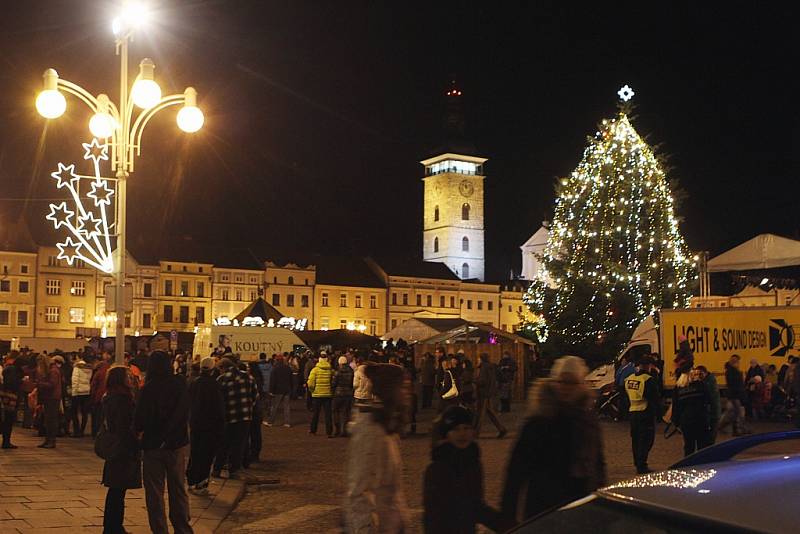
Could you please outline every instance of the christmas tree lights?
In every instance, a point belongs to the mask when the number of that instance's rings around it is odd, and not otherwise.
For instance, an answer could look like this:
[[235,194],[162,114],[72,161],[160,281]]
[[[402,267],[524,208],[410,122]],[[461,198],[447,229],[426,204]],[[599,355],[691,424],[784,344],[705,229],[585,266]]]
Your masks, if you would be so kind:
[[[525,297],[526,303],[537,316],[536,321],[527,325],[543,343],[549,339],[553,349],[576,351],[584,357],[608,357],[625,342],[636,324],[659,308],[682,307],[688,305],[693,274],[693,261],[681,236],[667,179],[657,157],[632,126],[624,106],[616,118],[602,121],[594,137],[590,141],[577,168],[558,183],[555,209],[549,239],[542,256],[542,270]],[[626,85],[617,93],[625,103],[634,95],[633,90]]]

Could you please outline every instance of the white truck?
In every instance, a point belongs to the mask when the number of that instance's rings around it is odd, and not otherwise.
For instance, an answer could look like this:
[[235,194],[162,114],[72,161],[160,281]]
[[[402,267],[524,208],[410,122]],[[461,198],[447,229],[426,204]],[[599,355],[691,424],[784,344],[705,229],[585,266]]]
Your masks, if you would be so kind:
[[230,347],[232,353],[238,354],[244,360],[257,360],[260,353],[265,353],[269,356],[276,353],[290,352],[305,345],[295,332],[288,328],[259,326],[236,326],[229,325],[207,327],[200,330],[195,337],[193,348],[194,354],[206,356],[219,347]]
[[667,309],[658,311],[658,325],[652,316],[644,320],[634,331],[629,342],[614,362],[595,369],[587,378],[593,388],[599,389],[614,380],[614,372],[617,364],[625,354],[636,358],[644,354],[657,353],[663,361],[664,390],[673,389],[675,382],[675,367],[674,360],[681,339],[685,337],[694,354],[694,366],[703,365],[716,376],[720,387],[725,387],[724,366],[732,354],[737,354],[741,357],[743,371],[753,357],[760,363],[770,363],[779,368],[791,356],[800,356],[800,345],[796,345],[796,333],[800,335],[800,306],[780,306],[776,307],[739,307],[721,308]]

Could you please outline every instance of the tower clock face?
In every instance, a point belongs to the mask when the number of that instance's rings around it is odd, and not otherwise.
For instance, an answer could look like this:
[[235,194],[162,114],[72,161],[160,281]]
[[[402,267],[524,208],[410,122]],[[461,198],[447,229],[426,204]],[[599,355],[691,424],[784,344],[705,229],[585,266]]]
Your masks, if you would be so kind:
[[472,183],[468,180],[463,180],[459,185],[459,191],[463,197],[471,197],[474,192],[474,187]]

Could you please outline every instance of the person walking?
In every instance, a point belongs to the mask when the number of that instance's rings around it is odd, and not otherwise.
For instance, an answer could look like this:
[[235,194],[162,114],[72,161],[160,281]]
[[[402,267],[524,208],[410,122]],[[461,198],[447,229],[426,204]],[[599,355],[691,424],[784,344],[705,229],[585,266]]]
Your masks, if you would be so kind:
[[227,461],[228,467],[228,477],[234,479],[241,478],[239,471],[243,464],[245,451],[249,435],[252,413],[256,398],[256,388],[248,373],[240,369],[231,359],[226,357],[220,360],[219,367],[222,374],[218,377],[218,382],[221,388],[225,410],[225,434],[223,447],[216,456],[213,471],[214,477],[220,477],[222,469]]
[[290,415],[291,411],[290,400],[294,386],[294,381],[292,368],[286,364],[283,356],[279,354],[272,369],[269,387],[269,391],[271,408],[268,420],[264,423],[267,427],[275,424],[278,411],[282,405],[284,409],[284,427],[291,427]]
[[744,414],[743,401],[746,394],[743,375],[739,368],[740,358],[737,354],[733,354],[725,365],[725,372],[727,391],[727,399],[726,410],[719,423],[719,431],[724,432],[727,426],[732,425],[734,437],[750,433],[744,425]]
[[656,364],[650,356],[642,356],[636,367],[636,372],[625,380],[625,389],[629,400],[630,430],[634,463],[638,474],[651,472],[648,463],[648,457],[653,445],[655,437],[655,425],[660,415],[660,406],[661,400],[657,380],[653,377],[656,372],[653,368]]
[[58,405],[59,411],[58,423],[57,427],[58,429],[57,436],[70,436],[69,428],[72,421],[72,400],[71,389],[72,367],[70,359],[65,357],[63,354],[57,353],[52,359],[52,363],[55,365],[59,372],[61,380],[61,398]]
[[684,455],[687,456],[711,444],[711,429],[710,424],[711,402],[709,393],[703,381],[699,370],[691,370],[690,373],[681,374],[678,379],[673,394],[672,422],[681,430],[684,441]]
[[508,352],[504,352],[502,357],[498,364],[498,392],[500,400],[500,413],[509,413],[511,410],[511,401],[513,394],[513,386],[517,370],[517,366],[515,361]]
[[592,412],[594,397],[584,380],[589,371],[582,359],[574,356],[566,356],[554,361],[549,378],[536,380],[532,388],[530,402],[530,413],[522,427],[508,463],[502,498],[502,512],[505,520],[511,523],[529,518],[547,510],[585,496],[605,484],[606,478],[601,431],[596,417]]
[[71,383],[72,389],[72,401],[73,437],[81,437],[84,435],[86,426],[89,418],[92,371],[92,367],[84,359],[82,353],[78,353],[73,367]]
[[697,367],[706,390],[710,401],[709,408],[709,439],[708,444],[713,445],[716,441],[718,428],[721,417],[721,401],[719,388],[716,378],[713,373],[710,373],[706,367],[701,365]]
[[369,404],[372,400],[372,386],[366,375],[366,371],[368,364],[361,356],[356,356],[356,367],[354,377],[354,402],[357,406]]
[[128,370],[125,366],[112,366],[106,376],[106,393],[102,401],[106,431],[113,437],[114,447],[105,458],[102,480],[103,485],[108,488],[105,501],[103,521],[103,534],[125,534],[124,524],[125,498],[127,490],[142,488],[142,468],[140,448],[133,429],[134,411],[134,390]]
[[432,450],[432,461],[426,469],[423,482],[424,530],[426,534],[474,534],[476,524],[481,523],[496,531],[503,531],[500,512],[487,505],[484,498],[483,468],[480,458],[480,450],[475,440],[476,434],[472,425],[473,413],[463,406],[451,406],[436,420],[434,428],[435,440]]
[[351,428],[352,434],[347,453],[346,487],[344,508],[348,532],[365,533],[400,534],[410,528],[407,505],[403,489],[402,458],[399,445],[399,435],[405,423],[405,417],[408,412],[408,394],[404,387],[405,373],[401,366],[390,364],[374,364],[366,367],[365,373],[372,386],[373,402],[359,407]]
[[317,433],[320,411],[324,411],[326,431],[328,437],[333,438],[333,431],[331,417],[333,391],[332,388],[332,369],[325,351],[321,352],[317,363],[310,372],[308,377],[307,384],[308,390],[313,402],[313,411],[309,433],[313,435]]
[[212,374],[216,363],[213,358],[207,357],[201,360],[199,376],[189,385],[190,413],[190,456],[187,471],[187,481],[190,492],[201,495],[206,495],[208,491],[210,472],[214,458],[224,441],[225,415],[225,407],[221,387]]
[[259,356],[259,360],[257,363],[258,383],[258,398],[254,413],[254,420],[259,419],[259,425],[268,418],[271,405],[271,399],[269,393],[271,374],[274,367],[274,356],[268,359],[266,353],[261,352]]
[[478,373],[476,382],[477,392],[477,410],[475,416],[475,437],[479,439],[482,420],[485,413],[497,429],[498,433],[497,437],[502,438],[507,434],[507,430],[500,420],[497,413],[495,412],[494,403],[497,393],[497,369],[495,365],[490,362],[489,357],[487,353],[482,353],[479,357]]
[[21,369],[17,364],[17,359],[19,355],[17,351],[12,351],[5,357],[2,369],[2,380],[0,384],[0,433],[2,436],[2,449],[17,449],[17,446],[12,444],[11,439],[14,424],[17,418],[17,413],[18,401],[23,374]]
[[189,400],[185,376],[173,374],[169,355],[162,351],[154,351],[149,358],[146,381],[140,393],[134,416],[134,429],[141,437],[141,446],[143,450],[143,481],[149,525],[154,534],[168,534],[168,529],[164,501],[164,489],[166,480],[169,505],[169,519],[176,534],[191,534],[189,501],[186,486],[186,467],[189,439],[188,430]]
[[51,449],[56,447],[56,437],[58,432],[59,416],[59,407],[62,395],[62,380],[60,372],[56,364],[50,361],[49,357],[44,353],[37,356],[36,383],[38,401],[42,408],[44,420],[43,424],[45,432],[45,441],[37,447]]
[[102,422],[102,399],[105,393],[106,374],[110,366],[110,356],[107,352],[103,352],[101,358],[95,362],[90,385],[90,397],[92,421],[91,426],[91,433],[93,438],[96,437]]
[[333,409],[334,431],[334,437],[348,437],[347,425],[350,420],[353,403],[353,393],[354,371],[348,364],[346,356],[341,356],[338,361],[338,367],[334,374],[332,384],[334,390]]
[[436,372],[436,363],[433,355],[429,353],[426,353],[421,363],[420,373],[420,377],[422,392],[422,409],[427,409],[432,407],[433,394],[434,388],[436,382],[435,378]]
[[441,363],[441,381],[437,384],[440,397],[439,408],[439,414],[443,413],[447,407],[459,404],[459,399],[460,391],[458,379],[457,360],[453,358],[451,359],[444,359]]
[[[311,412],[313,409],[313,399],[310,391],[307,386],[310,374],[313,369],[317,364],[318,358],[312,355],[309,355],[306,360],[303,369],[303,383],[305,386],[306,409]],[[326,352],[322,350],[321,355],[326,355]]]

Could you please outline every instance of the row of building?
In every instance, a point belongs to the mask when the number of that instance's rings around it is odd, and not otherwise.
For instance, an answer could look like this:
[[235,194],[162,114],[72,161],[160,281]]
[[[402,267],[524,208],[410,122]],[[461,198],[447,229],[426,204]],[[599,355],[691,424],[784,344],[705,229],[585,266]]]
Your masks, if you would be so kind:
[[[492,283],[460,279],[445,264],[421,261],[379,261],[369,258],[316,257],[314,263],[301,265],[260,259],[247,251],[220,254],[230,259],[211,262],[185,257],[139,263],[129,251],[127,259],[127,283],[133,288],[133,311],[123,317],[127,335],[150,335],[158,331],[195,331],[222,318],[233,318],[260,295],[285,316],[306,320],[308,329],[328,329],[349,328],[380,336],[412,317],[437,318],[462,318],[469,321],[487,323],[507,331],[514,331],[526,309],[523,303],[524,282]],[[31,337],[73,338],[77,336],[114,335],[117,314],[106,312],[106,295],[113,278],[79,261],[72,265],[58,258],[58,249],[47,246],[33,246],[25,250],[0,249],[0,339]]]

